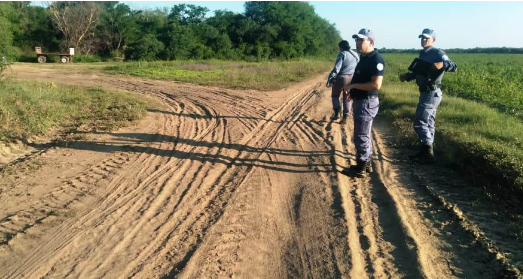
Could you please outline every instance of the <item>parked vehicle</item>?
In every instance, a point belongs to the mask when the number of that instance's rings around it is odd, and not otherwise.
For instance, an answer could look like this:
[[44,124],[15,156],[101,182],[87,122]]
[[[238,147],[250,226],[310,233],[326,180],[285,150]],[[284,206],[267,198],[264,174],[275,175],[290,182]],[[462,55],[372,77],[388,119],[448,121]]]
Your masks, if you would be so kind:
[[37,61],[40,63],[46,63],[47,61],[49,56],[59,56],[60,58],[60,62],[63,63],[67,63],[72,62],[74,54],[74,48],[69,48],[69,53],[50,53],[42,52],[42,48],[40,47],[35,47],[35,51],[37,55]]

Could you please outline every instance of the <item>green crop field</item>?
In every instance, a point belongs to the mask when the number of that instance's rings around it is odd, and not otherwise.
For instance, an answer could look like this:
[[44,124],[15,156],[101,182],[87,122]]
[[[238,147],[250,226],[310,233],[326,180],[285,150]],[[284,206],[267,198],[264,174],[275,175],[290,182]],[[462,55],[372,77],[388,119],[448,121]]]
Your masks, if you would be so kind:
[[[443,82],[444,97],[438,110],[436,138],[436,148],[440,157],[447,158],[448,162],[473,176],[480,175],[489,177],[490,181],[482,180],[487,194],[503,192],[523,196],[523,55],[497,54],[449,54],[450,58],[458,65],[458,71],[454,73],[446,73]],[[386,65],[386,73],[382,93],[383,100],[380,113],[390,119],[400,132],[406,144],[415,144],[416,138],[412,126],[412,122],[419,94],[415,82],[401,83],[398,78],[399,74],[405,72],[409,64],[418,55],[414,54],[384,54]]]
[[[449,54],[449,56],[458,66],[458,71],[455,73],[449,73],[445,75],[443,85],[445,94],[478,101],[486,104],[510,115],[519,116],[523,116],[523,55],[517,54]],[[416,55],[417,54],[384,54],[387,65],[387,82],[393,82],[397,81],[397,76],[405,70]]]

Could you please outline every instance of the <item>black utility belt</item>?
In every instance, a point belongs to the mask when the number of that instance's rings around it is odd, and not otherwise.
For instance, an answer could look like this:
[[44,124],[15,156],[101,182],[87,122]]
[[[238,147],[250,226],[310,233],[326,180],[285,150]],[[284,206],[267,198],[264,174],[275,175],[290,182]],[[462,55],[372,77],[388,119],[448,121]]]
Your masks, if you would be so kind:
[[375,99],[379,97],[379,95],[370,95],[366,96],[353,96],[352,98],[355,100],[370,99]]
[[419,92],[421,93],[425,92],[429,92],[434,91],[441,88],[441,85],[439,84],[427,84],[425,87],[421,86],[419,88]]

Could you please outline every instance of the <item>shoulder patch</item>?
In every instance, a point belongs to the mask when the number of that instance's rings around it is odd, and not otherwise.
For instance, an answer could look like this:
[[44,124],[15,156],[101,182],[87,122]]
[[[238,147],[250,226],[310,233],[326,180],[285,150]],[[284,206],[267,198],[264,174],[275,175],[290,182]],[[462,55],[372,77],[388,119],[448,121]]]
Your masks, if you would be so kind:
[[381,63],[378,63],[377,66],[376,66],[379,71],[382,71],[384,67],[385,66]]

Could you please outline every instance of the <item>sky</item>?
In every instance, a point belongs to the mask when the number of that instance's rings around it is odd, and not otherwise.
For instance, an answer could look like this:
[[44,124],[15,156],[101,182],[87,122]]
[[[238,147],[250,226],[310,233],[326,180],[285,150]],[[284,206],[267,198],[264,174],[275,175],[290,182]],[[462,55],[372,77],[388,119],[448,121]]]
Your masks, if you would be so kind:
[[[523,47],[523,2],[511,1],[507,2],[497,1],[402,1],[309,1],[319,16],[334,24],[340,32],[341,36],[352,44],[351,36],[363,28],[371,29],[375,33],[376,39],[375,44],[376,48],[398,48],[402,49],[421,48],[418,36],[424,28],[431,28],[437,32],[436,46],[443,49],[456,48],[495,47]],[[174,5],[184,3],[207,7],[210,11],[207,16],[212,16],[214,11],[220,9],[240,13],[244,12],[244,1],[120,1],[135,9],[152,9],[166,7],[170,9]]]

